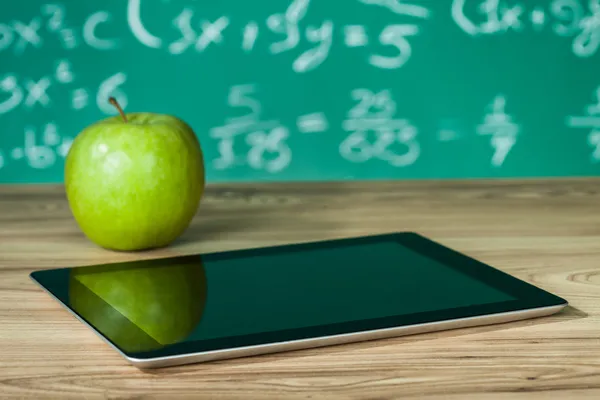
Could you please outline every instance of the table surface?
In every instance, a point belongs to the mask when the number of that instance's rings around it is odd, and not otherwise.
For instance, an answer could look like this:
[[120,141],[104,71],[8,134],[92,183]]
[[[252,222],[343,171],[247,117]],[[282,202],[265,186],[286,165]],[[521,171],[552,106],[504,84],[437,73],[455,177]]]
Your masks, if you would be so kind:
[[[139,253],[118,253],[100,249],[85,239],[72,219],[62,186],[0,186],[0,397],[47,398],[161,398],[318,399],[385,399],[411,396],[429,399],[501,399],[540,398],[549,399],[600,398],[600,180],[593,179],[556,180],[340,183],[209,185],[197,216],[186,233],[169,248]],[[415,231],[566,298],[571,305],[560,314],[539,319],[368,342],[145,371],[130,365],[29,280],[28,273],[35,269],[69,266],[345,237],[394,231]]]

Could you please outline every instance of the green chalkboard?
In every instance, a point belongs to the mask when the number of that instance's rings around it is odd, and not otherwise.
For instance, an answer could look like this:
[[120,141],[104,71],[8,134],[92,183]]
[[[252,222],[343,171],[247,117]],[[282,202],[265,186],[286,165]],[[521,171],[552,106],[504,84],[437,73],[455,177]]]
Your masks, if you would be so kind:
[[177,115],[192,124],[205,150],[208,181],[238,181],[506,177],[597,175],[600,171],[600,0],[174,0],[0,1],[0,182],[62,182],[64,158],[73,137],[90,123],[117,112],[106,101],[113,94],[128,111],[150,111]]

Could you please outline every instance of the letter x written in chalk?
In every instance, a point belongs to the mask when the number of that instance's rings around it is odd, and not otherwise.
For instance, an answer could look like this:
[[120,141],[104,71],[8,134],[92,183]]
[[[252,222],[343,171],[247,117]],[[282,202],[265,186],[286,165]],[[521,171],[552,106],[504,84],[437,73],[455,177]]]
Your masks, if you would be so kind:
[[229,25],[230,21],[225,15],[217,20],[215,22],[211,23],[207,21],[203,22],[202,27],[203,31],[201,35],[198,39],[196,43],[196,50],[201,51],[205,50],[211,43],[220,43],[223,38],[222,33],[225,28]]

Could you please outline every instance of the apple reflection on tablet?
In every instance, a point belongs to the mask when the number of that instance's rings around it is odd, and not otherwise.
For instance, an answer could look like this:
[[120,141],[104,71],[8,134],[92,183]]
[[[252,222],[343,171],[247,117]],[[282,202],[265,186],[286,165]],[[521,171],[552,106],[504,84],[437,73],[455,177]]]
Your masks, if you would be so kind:
[[155,350],[185,340],[199,323],[205,308],[207,293],[206,275],[200,257],[174,264],[146,261],[74,268],[69,273],[69,303],[75,312],[124,352],[139,352]]

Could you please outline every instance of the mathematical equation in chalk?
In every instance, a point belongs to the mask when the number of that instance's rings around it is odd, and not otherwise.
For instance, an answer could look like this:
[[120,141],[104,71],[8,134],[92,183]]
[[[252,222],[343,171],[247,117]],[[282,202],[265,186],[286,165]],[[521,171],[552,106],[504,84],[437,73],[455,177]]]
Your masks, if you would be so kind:
[[[293,131],[299,133],[301,138],[331,131],[335,134],[343,133],[337,152],[346,161],[352,163],[381,162],[393,167],[405,167],[415,164],[420,157],[422,145],[419,139],[419,129],[410,119],[402,116],[391,89],[375,90],[364,88],[355,88],[348,94],[354,105],[347,111],[345,120],[333,125],[325,113],[317,110],[297,117],[293,128],[278,120],[262,118],[262,106],[257,83],[233,85],[226,96],[225,104],[234,116],[226,118],[223,124],[209,129],[209,137],[216,143],[217,155],[210,163],[215,170],[226,170],[246,166],[252,169],[274,174],[284,171],[292,162],[293,151],[289,143]],[[516,117],[508,112],[509,100],[500,92],[486,105],[482,105],[482,119],[473,127],[472,132],[479,137],[488,137],[491,148],[490,165],[496,168],[502,167],[524,128]],[[73,138],[60,134],[56,122],[49,122],[39,129],[28,126],[23,131],[24,144],[7,152],[0,151],[0,170],[10,158],[15,161],[24,160],[32,169],[47,169],[67,155]],[[592,94],[590,103],[584,106],[582,115],[567,116],[565,122],[566,128],[583,128],[589,130],[588,142],[592,149],[591,161],[600,162],[600,84]],[[460,140],[464,134],[444,127],[436,133],[438,142],[443,143]],[[107,91],[106,96],[113,94]]]
[[463,0],[452,0],[451,15],[456,24],[467,34],[471,36],[493,35],[511,32],[518,33],[526,31],[541,32],[549,27],[553,33],[561,37],[573,37],[572,50],[576,56],[584,58],[594,55],[600,47],[600,0],[557,0],[549,1],[546,8],[528,1],[486,0],[481,1]]
[[62,91],[69,93],[71,110],[81,110],[87,108],[91,103],[96,105],[104,114],[114,114],[114,109],[107,102],[109,94],[117,98],[123,107],[127,107],[128,99],[121,87],[126,81],[126,73],[118,72],[108,76],[92,88],[77,85],[77,77],[69,60],[64,59],[56,62],[52,72],[38,77],[21,77],[15,72],[10,72],[0,76],[0,116],[19,109],[30,110],[37,108],[49,108],[53,106],[53,101],[49,93],[52,87],[60,85]]
[[64,159],[67,155],[73,141],[71,137],[61,134],[56,123],[48,122],[39,130],[31,126],[26,127],[23,133],[23,142],[22,146],[16,147],[6,154],[0,148],[0,169],[6,165],[9,159],[16,161],[23,161],[30,167],[34,169],[46,169],[55,165],[59,159]]
[[[332,128],[346,135],[339,144],[338,152],[346,161],[354,163],[364,163],[371,160],[378,160],[395,167],[410,166],[418,160],[421,150],[417,128],[409,119],[398,117],[397,106],[390,89],[375,91],[364,88],[351,90],[350,96],[356,104],[347,112],[347,117],[339,126],[339,130],[331,126],[325,113],[317,110],[297,117],[294,130],[301,134],[313,134],[326,132]],[[209,130],[209,137],[216,142],[218,156],[211,163],[216,170],[225,170],[243,166],[276,174],[286,169],[292,161],[292,149],[288,143],[292,129],[279,121],[262,119],[262,104],[258,98],[258,84],[233,85],[228,92],[226,104],[238,116],[226,118],[224,125],[214,127]],[[66,157],[73,138],[60,135],[56,123],[47,123],[39,132],[30,127],[24,128],[24,145],[11,150],[8,156],[16,161],[25,160],[30,167],[37,169],[45,169],[55,164],[59,157]],[[493,166],[501,166],[516,141],[520,128],[505,111],[505,99],[499,94],[487,111],[477,129],[478,133],[492,136],[491,143],[495,150],[492,160]],[[446,129],[439,132],[439,140],[445,142],[456,140],[461,136],[457,133]],[[5,165],[7,156],[0,151],[1,165]],[[105,92],[105,97],[115,93]]]
[[[330,124],[325,113],[316,111],[296,118],[296,130],[301,133],[321,133],[332,129],[345,134],[337,149],[341,157],[350,163],[365,163],[369,161],[379,161],[394,167],[404,167],[412,165],[418,160],[421,153],[421,144],[418,138],[418,128],[407,118],[398,115],[397,104],[390,89],[376,91],[366,88],[356,88],[349,95],[355,105],[348,110],[347,117],[337,127]],[[261,114],[261,103],[258,97],[258,88],[256,84],[232,85],[227,96],[227,106],[233,110],[246,109],[241,116],[227,118],[224,124],[210,129],[210,137],[217,141],[218,157],[212,161],[212,166],[219,171],[244,166],[273,173],[281,172],[291,164],[293,151],[288,143],[291,128],[276,120],[262,119]],[[506,110],[506,98],[499,93],[484,110],[481,122],[473,131],[480,135],[489,135],[493,153],[490,163],[495,167],[501,167],[516,142],[522,128]],[[437,133],[439,142],[447,142],[461,139],[460,133],[447,129],[442,129]]]
[[[131,38],[144,47],[174,55],[206,53],[209,48],[230,45],[250,54],[259,46],[265,46],[272,56],[297,51],[297,56],[291,64],[296,73],[305,73],[316,69],[326,61],[336,40],[349,49],[369,47],[367,62],[374,67],[384,69],[398,69],[405,65],[416,51],[410,40],[421,33],[424,24],[435,22],[436,15],[431,8],[418,4],[418,0],[354,0],[366,7],[375,7],[402,17],[405,21],[376,28],[359,24],[339,25],[333,15],[314,25],[304,23],[316,0],[291,0],[278,12],[259,20],[239,21],[227,14],[209,21],[203,18],[200,2],[190,1],[183,9],[175,11],[173,17],[166,17],[163,34],[159,33],[153,20],[151,29],[142,17],[144,9],[155,8],[154,15],[170,14],[163,7],[170,3],[128,0],[117,17],[109,11],[97,11],[88,16],[81,26],[67,24],[67,7],[62,3],[45,4],[28,20],[0,21],[0,52],[11,51],[14,56],[19,57],[41,48],[48,42],[58,40],[65,49],[72,50],[84,45],[101,52],[122,48]],[[453,0],[446,3],[454,25],[470,36],[494,35],[525,32],[539,33],[549,30],[560,37],[573,37],[572,52],[579,57],[589,57],[597,53],[600,46],[600,0],[557,0],[550,1],[547,7],[506,0]],[[119,29],[116,20],[127,20],[127,29]]]

